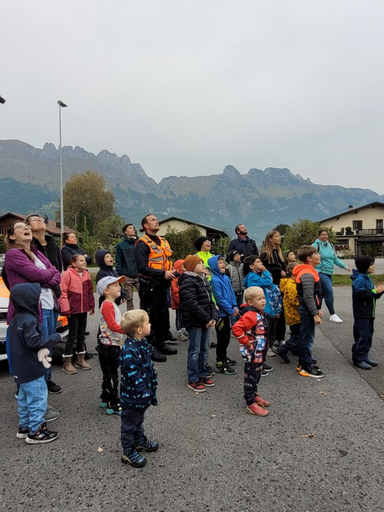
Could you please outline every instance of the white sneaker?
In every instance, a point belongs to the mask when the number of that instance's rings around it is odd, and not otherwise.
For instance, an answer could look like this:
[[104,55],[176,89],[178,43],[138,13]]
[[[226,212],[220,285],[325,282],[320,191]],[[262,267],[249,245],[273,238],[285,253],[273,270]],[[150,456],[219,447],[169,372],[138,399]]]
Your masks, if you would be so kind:
[[336,313],[330,316],[330,321],[333,322],[338,323],[342,323],[343,321]]
[[276,356],[276,353],[274,352],[269,348],[267,351],[267,354],[265,354],[269,357],[273,357]]

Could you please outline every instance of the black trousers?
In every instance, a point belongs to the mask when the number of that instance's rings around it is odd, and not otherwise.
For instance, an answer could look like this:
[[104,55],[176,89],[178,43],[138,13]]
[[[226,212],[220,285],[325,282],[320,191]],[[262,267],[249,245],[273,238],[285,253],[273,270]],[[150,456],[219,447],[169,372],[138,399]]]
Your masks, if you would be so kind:
[[87,313],[79,313],[77,314],[72,314],[68,317],[68,321],[69,331],[64,354],[66,356],[73,356],[73,348],[76,344],[76,351],[80,353],[85,351],[85,336],[87,321]]
[[260,380],[262,368],[263,368],[263,354],[260,352],[259,356],[255,355],[259,362],[246,362],[244,368],[244,397],[247,405],[251,405],[254,401],[257,394],[258,388],[258,384]]
[[167,300],[167,288],[163,287],[159,287],[151,288],[150,285],[140,283],[139,295],[140,299],[140,307],[148,313],[151,325],[151,333],[147,338],[154,346],[161,347],[165,342],[166,336],[169,330],[170,325],[169,316],[169,312]]
[[99,357],[100,366],[103,374],[102,391],[100,397],[103,402],[109,403],[112,407],[116,405],[120,402],[119,395],[119,366],[120,346],[110,346],[99,343],[97,349]]
[[215,327],[217,335],[217,346],[216,348],[217,362],[224,362],[227,358],[227,350],[230,340],[230,319],[227,315],[227,317],[219,317]]
[[144,429],[143,426],[145,411],[145,409],[133,409],[123,408],[121,415],[121,442],[123,449],[124,455],[129,456],[136,447],[145,441]]

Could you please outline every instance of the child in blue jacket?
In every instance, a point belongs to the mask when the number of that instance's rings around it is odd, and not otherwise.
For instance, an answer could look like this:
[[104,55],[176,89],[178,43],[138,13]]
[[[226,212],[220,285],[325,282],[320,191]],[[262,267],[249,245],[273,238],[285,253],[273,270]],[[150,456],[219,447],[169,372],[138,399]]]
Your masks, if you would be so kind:
[[236,361],[232,360],[227,357],[227,350],[230,340],[231,330],[230,317],[237,319],[239,312],[235,294],[233,290],[230,277],[225,274],[226,264],[224,257],[220,255],[209,258],[208,263],[211,270],[211,286],[215,301],[218,308],[218,321],[215,327],[217,335],[217,343],[216,352],[217,358],[216,369],[217,373],[222,373],[226,375],[232,375],[236,374],[236,370],[231,367],[236,365]]
[[353,364],[358,367],[365,370],[369,370],[373,367],[377,366],[377,361],[371,360],[369,356],[369,352],[371,348],[374,329],[375,307],[376,299],[380,298],[384,291],[384,283],[381,283],[375,287],[371,279],[370,275],[374,273],[375,267],[374,263],[375,259],[370,256],[358,256],[354,258],[357,270],[353,270],[352,278],[352,292],[354,323],[353,329],[354,343],[352,347],[352,356]]

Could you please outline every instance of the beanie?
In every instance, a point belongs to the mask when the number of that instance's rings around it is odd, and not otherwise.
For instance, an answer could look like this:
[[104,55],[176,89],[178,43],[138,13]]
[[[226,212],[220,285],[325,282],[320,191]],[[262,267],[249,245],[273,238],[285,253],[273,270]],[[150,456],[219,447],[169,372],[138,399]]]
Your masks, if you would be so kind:
[[358,271],[363,274],[366,274],[371,264],[375,262],[375,258],[371,256],[357,256],[353,259],[355,259],[355,264]]
[[186,271],[194,271],[195,268],[198,263],[203,260],[198,256],[196,255],[189,255],[185,258],[184,263],[184,267]]
[[204,236],[197,238],[194,242],[195,248],[196,246],[197,251],[200,251],[202,246],[205,241],[210,240],[209,237],[205,237]]
[[234,257],[236,254],[240,254],[239,251],[235,250],[233,250],[228,253],[228,255],[229,261],[233,261]]

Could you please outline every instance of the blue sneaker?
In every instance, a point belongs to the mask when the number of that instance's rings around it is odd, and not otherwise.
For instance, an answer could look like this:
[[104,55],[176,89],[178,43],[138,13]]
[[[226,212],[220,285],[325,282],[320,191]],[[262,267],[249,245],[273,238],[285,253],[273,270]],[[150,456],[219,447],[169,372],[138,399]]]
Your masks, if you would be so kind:
[[108,407],[108,403],[106,402],[101,402],[99,405],[99,407],[104,409]]
[[147,460],[143,456],[139,454],[137,450],[133,450],[129,455],[122,454],[121,461],[126,464],[130,464],[132,467],[139,468],[144,467],[147,462]]
[[116,414],[121,415],[122,409],[120,403],[118,403],[114,405],[108,404],[106,412],[107,415],[111,415]]
[[143,442],[136,446],[136,450],[138,451],[155,452],[159,449],[159,444],[156,442],[152,441],[145,437],[144,438],[144,442]]

